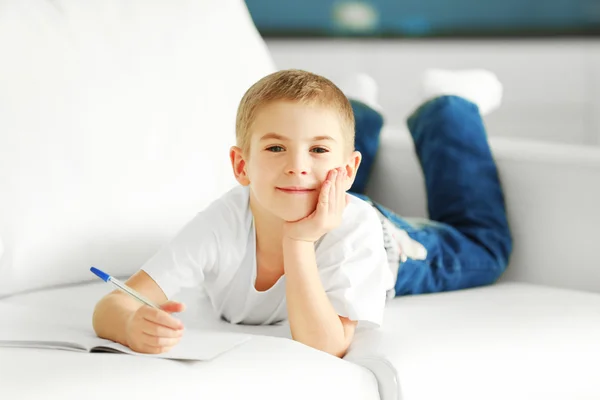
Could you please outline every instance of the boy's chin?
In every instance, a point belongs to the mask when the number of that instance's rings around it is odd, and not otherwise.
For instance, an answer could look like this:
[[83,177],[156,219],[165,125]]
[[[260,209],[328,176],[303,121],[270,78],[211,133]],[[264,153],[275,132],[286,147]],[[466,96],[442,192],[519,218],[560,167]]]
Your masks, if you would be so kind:
[[296,222],[301,220],[305,218],[311,214],[313,210],[293,210],[287,209],[287,210],[279,212],[278,213],[278,217],[287,222]]

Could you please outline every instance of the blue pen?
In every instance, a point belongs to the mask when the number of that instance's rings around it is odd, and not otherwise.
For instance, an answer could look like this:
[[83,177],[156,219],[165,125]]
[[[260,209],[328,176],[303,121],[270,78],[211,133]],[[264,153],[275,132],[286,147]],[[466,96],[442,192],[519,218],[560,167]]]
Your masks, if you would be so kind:
[[98,269],[94,267],[91,267],[90,271],[106,282],[111,283],[121,290],[149,306],[155,308],[160,309],[159,307],[149,300],[144,297],[115,278]]

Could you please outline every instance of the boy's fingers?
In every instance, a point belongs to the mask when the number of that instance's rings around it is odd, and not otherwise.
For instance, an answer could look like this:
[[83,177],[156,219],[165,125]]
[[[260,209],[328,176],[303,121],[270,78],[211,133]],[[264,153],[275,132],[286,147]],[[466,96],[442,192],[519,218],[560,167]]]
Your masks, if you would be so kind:
[[139,352],[147,354],[159,354],[167,352],[172,349],[173,346],[168,347],[164,346],[152,346],[145,344],[143,344],[139,350]]
[[143,341],[146,345],[154,347],[171,347],[179,343],[180,339],[179,338],[175,338],[161,337],[150,335],[143,333],[144,337]]
[[335,210],[337,199],[337,184],[339,181],[339,174],[337,170],[338,169],[334,170],[333,176],[331,180],[330,189],[329,191],[327,209],[329,213],[333,212]]
[[153,309],[150,312],[144,315],[144,319],[148,320],[148,321],[162,325],[168,328],[175,329],[182,329],[183,327],[182,322],[165,312],[166,311]]
[[331,173],[332,175],[331,171],[323,184],[319,197],[319,202],[318,206],[327,210],[328,205],[329,201],[329,197],[331,188]]
[[182,303],[172,301],[168,301],[160,306],[160,308],[164,311],[171,313],[172,312],[181,312],[185,310],[185,305]]
[[344,186],[344,181],[346,177],[346,173],[345,169],[341,168],[340,171],[337,186],[338,190],[336,195],[336,199],[337,203],[336,206],[343,210],[344,202],[344,197],[345,193]]
[[161,325],[155,324],[145,324],[142,330],[143,333],[152,336],[162,337],[169,338],[180,338],[183,334],[183,330],[177,330],[171,329]]

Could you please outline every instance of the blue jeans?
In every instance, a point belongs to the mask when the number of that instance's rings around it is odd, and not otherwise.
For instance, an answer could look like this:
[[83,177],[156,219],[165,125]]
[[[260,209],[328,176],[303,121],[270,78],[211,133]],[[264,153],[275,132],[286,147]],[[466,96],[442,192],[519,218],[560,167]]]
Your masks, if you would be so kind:
[[[410,222],[377,203],[372,202],[387,218],[426,248],[428,252],[426,260],[408,260],[400,264],[395,287],[396,296],[457,290],[493,284],[506,269],[512,249],[512,239],[507,218],[504,198],[495,163],[488,144],[486,132],[477,106],[463,98],[452,96],[442,96],[423,104],[409,117],[407,122],[424,175],[427,194],[429,220],[423,223]],[[364,194],[379,141],[379,135],[383,122],[381,115],[360,102],[351,101],[355,113],[356,125],[356,147],[363,155],[362,174],[357,174],[356,181],[351,190],[352,194],[370,201]]]

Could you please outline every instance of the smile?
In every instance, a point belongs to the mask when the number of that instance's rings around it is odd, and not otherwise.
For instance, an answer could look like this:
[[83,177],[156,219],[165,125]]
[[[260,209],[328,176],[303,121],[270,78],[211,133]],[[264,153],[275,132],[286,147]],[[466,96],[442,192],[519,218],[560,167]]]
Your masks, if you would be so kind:
[[301,187],[289,186],[291,187],[277,187],[276,189],[279,191],[289,194],[307,194],[312,192],[316,189],[305,188]]

